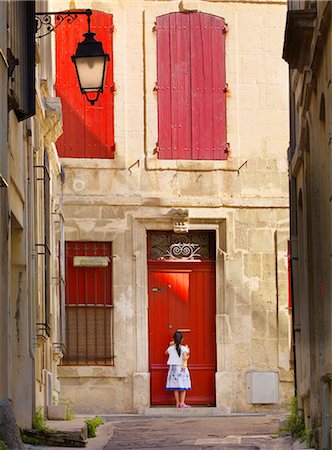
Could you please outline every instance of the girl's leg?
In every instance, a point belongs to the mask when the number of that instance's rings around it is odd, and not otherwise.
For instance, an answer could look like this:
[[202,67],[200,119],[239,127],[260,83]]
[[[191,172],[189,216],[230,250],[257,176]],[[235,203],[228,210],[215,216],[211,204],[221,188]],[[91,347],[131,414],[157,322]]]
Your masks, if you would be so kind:
[[174,393],[174,394],[175,399],[176,403],[177,408],[180,404],[180,400],[179,391],[175,390]]
[[180,391],[180,407],[182,407],[187,408],[191,406],[185,404],[186,391],[184,390],[185,391]]

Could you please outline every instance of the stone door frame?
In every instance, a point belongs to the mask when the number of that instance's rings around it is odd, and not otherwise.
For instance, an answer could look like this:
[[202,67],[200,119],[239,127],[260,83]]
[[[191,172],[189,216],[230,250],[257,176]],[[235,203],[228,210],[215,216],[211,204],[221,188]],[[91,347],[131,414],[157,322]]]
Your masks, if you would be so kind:
[[[136,335],[135,344],[135,360],[133,378],[133,412],[142,413],[150,406],[150,383],[148,341],[148,275],[147,252],[147,231],[152,230],[172,230],[174,223],[171,216],[164,215],[160,217],[133,218],[133,261],[135,324]],[[216,234],[216,349],[217,356],[216,387],[216,407],[220,408],[225,412],[231,412],[231,405],[225,404],[225,392],[230,386],[225,377],[230,377],[226,373],[228,355],[225,349],[227,342],[226,332],[227,328],[227,323],[225,285],[225,262],[227,253],[226,242],[226,219],[189,218],[188,223],[188,230],[215,230]]]

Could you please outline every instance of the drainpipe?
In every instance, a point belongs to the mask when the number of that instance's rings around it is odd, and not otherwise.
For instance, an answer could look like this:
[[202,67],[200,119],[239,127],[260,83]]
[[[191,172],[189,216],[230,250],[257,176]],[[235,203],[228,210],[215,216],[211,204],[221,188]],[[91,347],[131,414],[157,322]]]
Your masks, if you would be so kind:
[[[293,345],[294,367],[294,388],[295,396],[297,396],[297,372],[296,349],[295,320],[295,309],[296,307],[294,299],[294,277],[293,262],[297,255],[295,257],[293,250],[293,236],[297,234],[296,213],[297,215],[296,188],[296,181],[292,176],[291,171],[289,171],[289,188],[290,210],[290,272],[291,294],[292,316],[292,329]],[[289,68],[289,118],[290,140],[290,145],[288,149],[288,160],[289,166],[296,147],[296,132],[295,109],[295,104],[294,95],[292,91],[292,78],[293,70]]]
[[33,121],[30,117],[27,121],[27,126],[26,130],[27,134],[27,166],[28,176],[27,185],[28,207],[28,228],[30,237],[27,244],[28,276],[28,290],[29,312],[29,354],[32,361],[32,398],[32,417],[36,409],[36,388],[35,384],[36,380],[35,371],[35,327],[36,318],[35,291],[36,288],[35,283],[35,239],[34,224],[36,223],[35,218],[34,195],[34,175],[33,171],[34,161],[34,154],[32,130],[34,125]]

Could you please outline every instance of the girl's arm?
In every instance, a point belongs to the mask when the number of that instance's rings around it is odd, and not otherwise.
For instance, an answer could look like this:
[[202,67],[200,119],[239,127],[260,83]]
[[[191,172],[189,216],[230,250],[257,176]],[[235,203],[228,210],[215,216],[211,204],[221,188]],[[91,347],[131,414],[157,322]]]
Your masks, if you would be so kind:
[[188,353],[184,352],[183,353],[183,366],[186,370],[187,367],[188,361],[189,356]]

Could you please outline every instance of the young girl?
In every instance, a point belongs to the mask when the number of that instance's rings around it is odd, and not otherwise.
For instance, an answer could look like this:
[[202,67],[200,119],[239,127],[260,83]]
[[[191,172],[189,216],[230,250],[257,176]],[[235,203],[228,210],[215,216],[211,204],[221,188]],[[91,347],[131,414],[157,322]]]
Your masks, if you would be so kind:
[[187,361],[189,357],[189,347],[181,345],[183,338],[181,332],[176,332],[173,337],[174,341],[171,342],[165,353],[169,355],[167,363],[169,366],[166,385],[166,390],[173,390],[177,408],[186,408],[191,407],[185,403],[186,391],[191,389],[191,383],[189,371],[187,367]]

